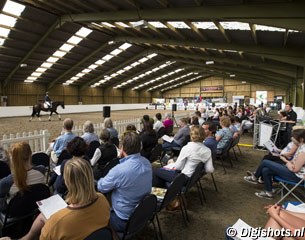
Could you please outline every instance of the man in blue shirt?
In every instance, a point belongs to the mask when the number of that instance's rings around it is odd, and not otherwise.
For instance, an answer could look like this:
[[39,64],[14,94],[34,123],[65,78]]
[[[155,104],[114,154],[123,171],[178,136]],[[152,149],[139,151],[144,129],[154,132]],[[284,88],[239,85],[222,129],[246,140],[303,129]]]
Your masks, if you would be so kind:
[[110,217],[110,224],[113,229],[118,232],[123,232],[126,226],[127,221],[137,205],[143,198],[143,197],[151,192],[152,184],[152,170],[150,162],[145,158],[140,155],[141,145],[140,136],[134,132],[127,132],[124,136],[121,151],[121,157],[123,157],[118,165],[111,169],[107,175],[99,180],[97,185],[98,191],[103,193],[112,192],[111,198],[112,204],[112,209]]
[[206,137],[204,141],[204,145],[208,147],[211,150],[212,156],[213,161],[215,159],[215,155],[217,150],[217,146],[218,142],[216,140],[214,134],[215,136],[216,130],[216,125],[212,122],[204,122],[202,126],[205,131],[205,133]]
[[60,135],[55,141],[55,142],[53,146],[53,150],[51,153],[51,160],[56,164],[61,153],[66,147],[67,145],[75,136],[72,132],[73,124],[73,120],[69,118],[66,118],[63,122],[64,134]]

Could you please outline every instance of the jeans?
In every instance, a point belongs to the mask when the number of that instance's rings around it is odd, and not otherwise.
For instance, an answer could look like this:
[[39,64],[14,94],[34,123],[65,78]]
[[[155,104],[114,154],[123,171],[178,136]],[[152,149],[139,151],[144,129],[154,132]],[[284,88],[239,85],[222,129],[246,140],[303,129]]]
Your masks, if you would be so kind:
[[125,229],[127,224],[127,220],[120,219],[116,214],[113,209],[112,209],[110,213],[110,224],[113,230],[115,230],[117,232],[124,232]]
[[263,160],[257,169],[255,173],[255,178],[263,177],[264,183],[264,189],[269,192],[273,191],[272,190],[272,180],[274,176],[278,176],[286,180],[294,182],[299,182],[300,178],[297,177],[294,172],[290,171],[286,166],[269,160]]
[[162,144],[162,148],[167,151],[170,150],[175,147],[182,147],[173,140],[170,144],[170,142],[166,142],[166,141]]
[[179,173],[178,171],[172,170],[167,170],[163,168],[160,168],[153,171],[153,179],[152,186],[155,187],[166,188],[166,182],[171,183],[174,179]]

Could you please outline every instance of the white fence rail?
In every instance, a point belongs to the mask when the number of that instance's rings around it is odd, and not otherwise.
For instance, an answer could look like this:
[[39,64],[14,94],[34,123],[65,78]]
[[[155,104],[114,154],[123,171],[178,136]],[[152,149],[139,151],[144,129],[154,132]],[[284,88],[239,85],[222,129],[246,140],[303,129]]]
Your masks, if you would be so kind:
[[[11,145],[15,143],[24,141],[29,143],[33,152],[46,151],[48,147],[49,143],[50,133],[46,130],[41,130],[39,131],[35,130],[34,132],[30,132],[26,133],[27,132],[19,133],[15,134],[3,135],[2,140],[0,140],[0,144],[2,145],[5,150],[8,150]],[[142,127],[140,123],[141,119],[139,118],[135,118],[133,119],[114,121],[113,126],[118,132],[120,138],[126,130],[127,125],[131,124],[135,125],[137,129],[141,129]],[[75,126],[72,131],[75,135],[80,136],[83,134],[83,126]],[[103,128],[103,123],[94,124],[95,131],[97,135],[100,135],[101,131]],[[184,117],[188,117],[188,113],[182,113],[178,114],[175,114],[175,118],[178,123],[179,118],[180,119]]]
[[48,147],[50,134],[47,130],[43,130],[37,131],[35,130],[34,132],[30,132],[26,133],[26,132],[14,134],[7,135],[3,135],[2,140],[0,140],[1,145],[2,145],[5,150],[8,150],[11,145],[18,142],[24,142],[22,141],[29,143],[30,146],[33,152],[46,151]]

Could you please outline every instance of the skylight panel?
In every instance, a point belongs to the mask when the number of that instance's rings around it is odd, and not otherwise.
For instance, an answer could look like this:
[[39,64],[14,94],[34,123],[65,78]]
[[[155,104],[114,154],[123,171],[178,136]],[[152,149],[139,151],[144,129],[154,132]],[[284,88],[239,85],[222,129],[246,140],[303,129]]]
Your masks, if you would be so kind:
[[135,62],[130,65],[133,67],[134,67],[140,64],[139,62]]
[[108,54],[106,55],[102,58],[102,59],[106,61],[107,61],[114,57],[115,56],[113,56],[109,54]]
[[1,14],[0,15],[0,22],[1,24],[9,27],[13,27],[15,24],[17,20],[18,19],[7,15]]
[[42,75],[42,73],[38,72],[34,72],[30,75],[33,76],[38,77]]
[[256,24],[255,27],[256,25],[256,30],[267,31],[271,31],[275,32],[273,31],[281,32],[285,32],[286,30],[287,29],[274,27],[264,25],[260,25]]
[[224,29],[233,30],[249,30],[249,31],[251,30],[249,24],[247,23],[245,23],[233,21],[231,22],[220,22],[220,23],[223,27]]
[[67,43],[75,44],[76,46],[81,40],[82,42],[83,38],[75,36],[72,36],[71,38],[67,40]]
[[159,54],[153,53],[149,55],[148,54],[147,58],[151,58],[150,59],[158,55]]
[[147,62],[145,61],[149,60],[149,59],[145,57],[141,59],[138,61],[141,63]]
[[92,64],[87,68],[94,69],[98,67],[98,65],[96,64]]
[[167,28],[166,25],[163,24],[163,23],[156,21],[149,21],[148,23],[154,27],[157,28]]
[[113,50],[110,54],[115,56],[121,53],[123,50],[119,49],[114,49],[116,50]]
[[127,66],[123,68],[125,69],[124,70],[128,71],[129,70],[133,68],[131,66]]
[[82,77],[86,74],[82,73],[78,73],[77,75],[76,73],[76,77]]
[[45,62],[40,66],[45,68],[49,68],[54,64]]
[[212,22],[191,22],[199,29],[207,29],[212,30],[214,29],[218,30],[217,26]]
[[23,11],[24,11],[25,7],[24,5],[8,0],[7,1],[2,10],[4,12],[5,12],[18,16],[20,16]]
[[112,28],[115,28],[115,26],[107,22],[101,22],[102,25]]
[[84,73],[88,73],[92,71],[92,69],[86,68],[87,69],[83,69],[82,72]]
[[59,49],[59,50],[63,50],[64,51],[69,52],[74,46],[70,44],[66,44],[66,43],[62,45]]
[[26,78],[28,79],[26,80],[30,80],[34,81],[38,78],[36,77],[30,76]]
[[126,43],[122,44],[119,48],[119,49],[124,50],[125,50],[132,46],[132,44]]
[[181,21],[168,21],[169,24],[176,28],[181,29],[190,29],[190,28],[185,22]]
[[78,31],[77,30],[76,35],[80,36],[84,38],[88,36],[92,31],[93,30],[83,27]]
[[47,62],[54,63],[58,61],[60,59],[56,57],[50,57],[45,61]]
[[97,65],[101,65],[107,61],[101,60],[99,60],[94,63]]
[[36,71],[40,72],[44,72],[48,69],[46,68],[44,68],[40,67],[36,69]]
[[5,37],[5,38],[9,35],[10,29],[5,28],[1,27],[0,28],[0,36]]
[[70,79],[74,81],[75,81],[79,79],[80,78],[75,76]]
[[120,70],[116,73],[121,74],[125,72],[126,71],[122,69],[123,70]]
[[66,52],[60,51],[59,50],[55,52],[54,51],[53,56],[60,57],[64,57],[62,56],[66,55]]
[[115,22],[116,24],[124,28],[130,28],[130,26],[122,22]]
[[33,83],[35,81],[31,80],[24,80],[25,83]]

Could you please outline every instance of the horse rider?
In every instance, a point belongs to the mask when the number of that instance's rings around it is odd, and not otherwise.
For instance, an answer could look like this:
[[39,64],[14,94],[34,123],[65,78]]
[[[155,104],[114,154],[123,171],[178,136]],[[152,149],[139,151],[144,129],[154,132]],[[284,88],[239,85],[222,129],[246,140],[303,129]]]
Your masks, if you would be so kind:
[[48,95],[48,92],[46,92],[46,95],[44,99],[46,104],[47,104],[48,108],[52,108],[52,101]]

